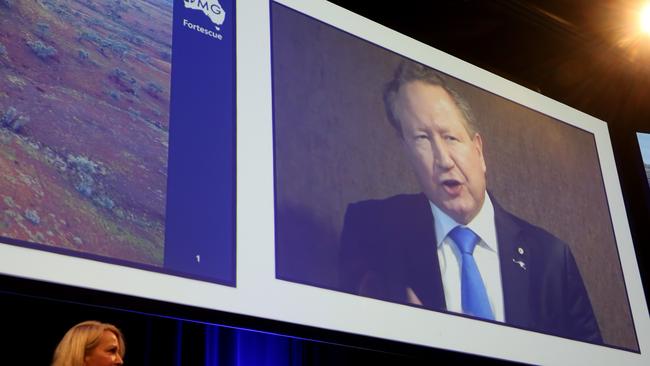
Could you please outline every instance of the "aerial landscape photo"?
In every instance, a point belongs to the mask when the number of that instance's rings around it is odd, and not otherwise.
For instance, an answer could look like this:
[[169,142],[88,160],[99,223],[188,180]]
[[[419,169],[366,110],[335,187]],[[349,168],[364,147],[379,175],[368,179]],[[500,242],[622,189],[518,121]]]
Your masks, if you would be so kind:
[[163,266],[171,59],[172,0],[0,0],[0,242],[37,244],[148,265]]

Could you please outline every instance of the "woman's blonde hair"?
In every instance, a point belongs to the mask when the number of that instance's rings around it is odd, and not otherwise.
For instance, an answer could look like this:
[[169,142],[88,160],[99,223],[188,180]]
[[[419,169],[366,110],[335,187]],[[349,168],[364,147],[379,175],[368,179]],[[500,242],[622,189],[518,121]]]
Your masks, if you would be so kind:
[[84,321],[70,328],[63,337],[55,350],[53,359],[52,366],[84,366],[84,357],[97,346],[104,331],[109,331],[115,334],[118,342],[119,348],[118,352],[122,358],[124,357],[125,347],[123,336],[120,330],[112,324],[97,322],[99,321]]

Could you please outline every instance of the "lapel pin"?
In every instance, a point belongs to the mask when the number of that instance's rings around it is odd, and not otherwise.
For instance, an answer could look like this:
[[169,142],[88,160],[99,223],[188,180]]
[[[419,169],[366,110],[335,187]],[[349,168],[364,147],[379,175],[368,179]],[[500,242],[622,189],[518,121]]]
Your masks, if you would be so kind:
[[520,255],[523,255],[524,253],[524,249],[520,247],[519,246],[517,250]]
[[522,261],[515,260],[513,257],[512,261],[517,264],[524,270],[526,270],[526,264]]

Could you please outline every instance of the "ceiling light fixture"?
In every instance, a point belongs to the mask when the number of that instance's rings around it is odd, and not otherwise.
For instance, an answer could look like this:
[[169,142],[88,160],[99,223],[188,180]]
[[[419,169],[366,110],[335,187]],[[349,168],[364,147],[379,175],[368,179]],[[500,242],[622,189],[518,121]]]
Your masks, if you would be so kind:
[[647,2],[642,8],[640,14],[640,24],[642,32],[647,33],[645,34],[650,34],[650,2]]

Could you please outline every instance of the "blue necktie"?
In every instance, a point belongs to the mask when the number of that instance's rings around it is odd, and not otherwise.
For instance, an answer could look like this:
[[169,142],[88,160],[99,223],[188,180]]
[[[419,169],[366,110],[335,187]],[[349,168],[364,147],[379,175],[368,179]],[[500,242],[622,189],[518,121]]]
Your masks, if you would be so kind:
[[455,242],[462,254],[461,271],[461,296],[463,313],[470,315],[487,319],[493,320],[494,318],[489,302],[484,284],[473,256],[473,252],[476,245],[480,239],[471,229],[465,227],[457,226],[447,235]]

